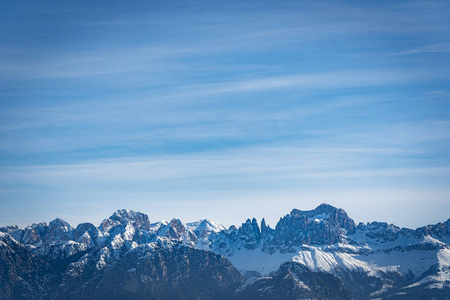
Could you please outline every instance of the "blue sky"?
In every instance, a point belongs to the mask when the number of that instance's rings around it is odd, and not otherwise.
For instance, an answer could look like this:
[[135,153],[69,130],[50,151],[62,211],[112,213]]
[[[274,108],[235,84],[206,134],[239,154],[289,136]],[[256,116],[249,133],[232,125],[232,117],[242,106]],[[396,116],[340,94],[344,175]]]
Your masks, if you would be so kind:
[[450,215],[450,6],[448,1],[322,1],[316,4],[309,1],[133,1],[126,2],[74,1],[17,2],[3,0],[0,4],[0,215],[0,225],[27,224],[61,217],[74,225],[87,221],[97,223],[121,207],[146,212],[152,221],[177,217],[186,222],[208,217],[226,225],[242,223],[248,217],[266,218],[271,226],[292,208],[311,209],[324,202],[344,208],[355,221],[383,221],[412,228],[446,220]]

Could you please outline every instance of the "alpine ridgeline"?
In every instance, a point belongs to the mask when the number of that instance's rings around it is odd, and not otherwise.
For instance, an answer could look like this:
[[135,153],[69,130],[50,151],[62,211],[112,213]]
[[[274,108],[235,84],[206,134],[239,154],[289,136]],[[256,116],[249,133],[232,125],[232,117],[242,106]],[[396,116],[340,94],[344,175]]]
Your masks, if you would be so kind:
[[253,299],[450,299],[450,220],[412,230],[381,222],[355,224],[345,211],[323,203],[312,211],[293,210],[279,221],[275,228],[269,228],[264,220],[249,219],[238,228],[234,226],[227,228],[208,219],[186,224],[177,219],[151,223],[147,215],[129,210],[119,210],[97,227],[89,223],[80,224],[75,228],[63,220],[57,219],[48,223],[32,224],[25,228],[10,226],[0,228],[0,299]]

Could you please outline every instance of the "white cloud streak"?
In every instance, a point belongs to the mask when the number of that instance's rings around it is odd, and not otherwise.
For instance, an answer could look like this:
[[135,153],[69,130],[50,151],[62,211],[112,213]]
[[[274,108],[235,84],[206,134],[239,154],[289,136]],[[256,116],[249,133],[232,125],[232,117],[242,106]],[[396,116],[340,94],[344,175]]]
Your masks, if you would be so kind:
[[390,85],[408,82],[419,79],[416,75],[398,70],[348,70],[346,71],[325,73],[313,74],[305,74],[286,76],[277,76],[250,80],[246,80],[224,83],[201,85],[196,85],[185,87],[184,88],[188,93],[192,91],[193,95],[213,95],[244,92],[255,92],[284,89],[312,89],[335,88],[363,87],[367,86]]
[[89,185],[94,182],[105,183],[159,181],[180,179],[209,178],[217,178],[223,176],[249,176],[253,178],[264,178],[279,181],[283,179],[344,180],[350,179],[363,180],[368,178],[450,176],[450,167],[403,167],[399,166],[383,167],[376,167],[374,162],[383,160],[393,156],[405,154],[409,150],[401,149],[351,148],[326,148],[271,147],[243,149],[219,153],[206,153],[187,155],[176,155],[154,158],[131,158],[120,161],[59,165],[1,167],[1,177],[3,182],[14,180],[26,182],[54,183],[64,181],[73,181]]
[[449,53],[450,51],[450,43],[443,43],[439,44],[435,44],[418,47],[398,52],[387,55],[394,56],[409,55],[429,53]]

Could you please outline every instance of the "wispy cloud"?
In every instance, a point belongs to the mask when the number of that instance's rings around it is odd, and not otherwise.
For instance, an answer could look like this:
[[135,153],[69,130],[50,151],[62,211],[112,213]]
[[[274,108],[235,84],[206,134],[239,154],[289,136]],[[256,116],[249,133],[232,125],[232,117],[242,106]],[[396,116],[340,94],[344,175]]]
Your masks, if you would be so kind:
[[152,158],[131,158],[78,164],[2,167],[2,182],[17,180],[27,182],[57,184],[62,181],[74,181],[90,185],[96,183],[160,181],[164,180],[204,178],[219,178],[223,176],[252,176],[249,178],[264,178],[279,182],[281,178],[302,179],[327,179],[344,180],[350,178],[359,180],[370,177],[377,178],[413,176],[450,176],[450,167],[407,167],[397,166],[385,167],[381,165],[377,168],[375,162],[378,160],[382,161],[397,156],[416,153],[406,148],[389,148],[385,149],[369,148],[337,148],[333,147],[319,148],[297,147],[252,147],[227,151],[199,153],[190,155],[184,154],[160,156]]
[[449,53],[450,51],[450,43],[443,43],[439,44],[435,44],[429,45],[413,48],[398,52],[389,54],[387,54],[393,56],[398,55],[410,55],[428,53]]
[[173,126],[216,121],[237,121],[271,119],[276,116],[288,117],[294,113],[303,116],[315,114],[319,114],[352,106],[357,106],[365,103],[383,101],[381,96],[375,97],[362,96],[342,97],[325,101],[312,102],[307,98],[299,102],[297,108],[286,110],[281,106],[277,111],[262,111],[248,112],[244,110],[238,111],[232,108],[210,106],[206,108],[201,104],[228,101],[227,95],[232,95],[273,91],[322,91],[326,89],[340,89],[401,84],[419,80],[416,75],[396,70],[350,70],[340,72],[301,74],[286,76],[276,76],[226,82],[175,87],[170,91],[164,94],[156,90],[154,95],[129,98],[125,96],[103,100],[75,102],[65,102],[33,107],[18,104],[11,107],[6,107],[0,114],[5,124],[0,128],[0,132],[30,128],[39,128],[51,126],[71,126],[77,124],[115,124],[127,121],[131,125],[136,124],[148,126],[169,125]]
[[188,92],[193,91],[194,94],[216,95],[219,94],[243,92],[253,92],[292,88],[297,89],[314,89],[359,87],[396,84],[416,79],[415,75],[397,70],[347,70],[339,72],[308,74],[303,74],[287,76],[278,76],[251,80],[247,80],[225,83],[189,86],[184,88]]

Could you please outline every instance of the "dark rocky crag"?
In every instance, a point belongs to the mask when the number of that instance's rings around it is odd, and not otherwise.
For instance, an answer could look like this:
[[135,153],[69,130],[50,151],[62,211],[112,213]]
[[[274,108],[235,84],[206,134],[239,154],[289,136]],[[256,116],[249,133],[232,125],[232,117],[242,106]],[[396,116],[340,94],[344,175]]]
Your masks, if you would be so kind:
[[346,289],[338,278],[331,274],[323,272],[313,272],[303,265],[293,262],[288,262],[281,265],[279,269],[271,277],[264,277],[244,284],[237,293],[238,299],[257,300],[278,300],[301,299],[322,299],[335,300],[352,299],[352,294]]

